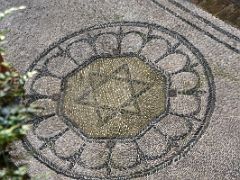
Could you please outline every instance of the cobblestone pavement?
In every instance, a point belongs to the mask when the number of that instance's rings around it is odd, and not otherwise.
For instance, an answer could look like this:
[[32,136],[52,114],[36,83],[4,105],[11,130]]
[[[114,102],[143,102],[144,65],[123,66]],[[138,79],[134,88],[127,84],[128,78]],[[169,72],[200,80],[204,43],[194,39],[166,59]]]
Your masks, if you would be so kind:
[[205,12],[185,0],[130,0],[78,1],[52,0],[46,1],[30,0],[0,0],[2,9],[13,6],[26,5],[27,9],[16,13],[1,24],[1,28],[8,27],[9,31],[6,45],[9,53],[6,58],[21,72],[36,70],[36,74],[26,85],[27,96],[23,103],[32,103],[44,108],[27,122],[31,128],[24,141],[13,144],[11,154],[15,164],[29,164],[29,173],[33,178],[48,179],[70,179],[93,180],[98,179],[175,180],[185,180],[194,179],[199,180],[240,179],[240,101],[239,97],[240,65],[240,31]]

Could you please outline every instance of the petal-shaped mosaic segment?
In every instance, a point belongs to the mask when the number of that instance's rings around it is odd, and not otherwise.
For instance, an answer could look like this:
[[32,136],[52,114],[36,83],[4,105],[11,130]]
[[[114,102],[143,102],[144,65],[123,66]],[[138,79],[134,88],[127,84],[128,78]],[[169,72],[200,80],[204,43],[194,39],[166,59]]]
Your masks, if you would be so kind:
[[[112,150],[112,166],[115,166],[115,168],[122,169],[136,165],[138,162],[138,155],[137,148],[135,144],[136,143],[117,143]],[[121,154],[121,156],[118,155]]]
[[93,49],[89,43],[83,40],[79,40],[79,41],[74,42],[67,46],[69,47],[67,48],[69,56],[78,64],[84,63],[83,62],[91,57],[94,53]]
[[104,143],[87,143],[85,146],[80,158],[79,164],[82,164],[84,167],[95,168],[97,169],[104,166],[106,163],[108,159],[108,151],[106,148],[106,144]]
[[170,116],[167,116],[160,121],[156,127],[161,133],[162,134],[168,137],[177,137],[184,136],[189,132],[190,132],[192,127],[190,121],[188,119],[181,117],[172,115],[168,115]]
[[[84,145],[84,143],[82,139],[73,132],[71,131],[67,131],[67,132],[63,134],[60,138],[56,140],[55,144],[54,149],[57,155],[61,157],[69,157],[80,151],[81,151],[81,149]],[[65,146],[62,145],[65,144]]]
[[69,73],[74,70],[74,69],[78,67],[77,66],[73,61],[66,57],[59,56],[49,60],[47,65],[50,73],[58,77],[61,77]]
[[140,49],[143,43],[143,41],[142,37],[138,34],[133,33],[129,33],[124,36],[126,37],[123,37],[121,44],[121,50],[123,53],[138,52]]
[[64,112],[64,116],[77,125],[83,134],[91,138],[126,138],[133,137],[145,130],[150,123],[158,118],[166,112],[167,101],[166,97],[167,85],[167,78],[160,72],[153,69],[138,58],[134,57],[118,57],[114,58],[100,58],[71,74],[64,81],[64,86],[65,92],[62,99],[62,108],[59,110]]
[[31,70],[37,69],[37,73],[27,87],[29,98],[26,102],[31,102],[43,108],[33,119],[28,121],[33,128],[27,136],[25,142],[26,147],[40,161],[57,172],[76,179],[129,179],[146,175],[165,167],[179,159],[194,145],[204,132],[208,125],[214,108],[215,95],[213,78],[210,69],[198,49],[177,33],[160,26],[150,24],[125,22],[125,23],[111,23],[93,27],[72,34],[53,44],[44,53],[37,62],[33,63]]
[[158,132],[154,129],[149,130],[144,136],[139,139],[138,144],[138,145],[142,152],[145,158],[151,158],[160,156],[165,153],[166,153],[167,149],[167,141],[165,136],[164,138],[164,135]]
[[95,43],[98,54],[107,53],[114,54],[117,50],[118,46],[117,39],[114,35],[110,34],[104,34],[97,37],[97,38]]
[[51,95],[56,94],[60,92],[60,79],[54,77],[48,76],[44,76],[39,78],[34,82],[34,84],[32,88],[33,90],[42,95]]
[[168,45],[166,41],[163,39],[153,39],[146,43],[146,44],[142,50],[141,54],[147,58],[147,60],[154,62],[155,61],[162,56],[167,52]]
[[38,112],[35,113],[40,116],[43,115],[47,115],[54,114],[56,109],[56,102],[53,101],[49,99],[41,99],[37,100],[33,102],[32,101],[32,105],[33,105],[39,108]]
[[52,117],[47,118],[41,121],[36,128],[35,133],[37,135],[40,137],[44,138],[48,138],[53,137],[58,134],[67,129],[67,126],[62,122],[60,118],[56,116],[52,116]]
[[181,54],[171,54],[161,60],[158,64],[159,67],[164,70],[168,72],[169,73],[174,73],[181,70],[186,66],[188,61],[186,56],[185,56]]

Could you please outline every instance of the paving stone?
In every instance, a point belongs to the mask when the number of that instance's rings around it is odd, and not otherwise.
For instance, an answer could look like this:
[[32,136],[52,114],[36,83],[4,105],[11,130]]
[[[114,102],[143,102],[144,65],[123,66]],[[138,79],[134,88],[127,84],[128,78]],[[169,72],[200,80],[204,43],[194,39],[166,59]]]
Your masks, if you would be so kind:
[[[137,163],[138,159],[138,157],[137,148],[135,143],[119,143],[115,145],[115,147],[111,150],[113,151],[111,161],[112,159],[112,166],[115,166],[119,168],[124,168],[122,169],[132,166]],[[119,155],[120,153],[120,157]]]
[[38,108],[38,111],[36,113],[37,115],[42,116],[47,115],[54,114],[56,109],[56,102],[55,102],[50,99],[40,99],[35,101],[34,102],[33,100],[32,105]]
[[69,59],[71,58],[59,56],[53,59],[50,59],[47,64],[48,69],[50,73],[58,77],[62,77],[66,75],[70,72],[71,72],[78,67],[77,66],[72,60]]
[[51,137],[52,137],[59,134],[61,132],[67,128],[66,126],[61,120],[58,116],[53,116],[42,120],[37,126],[35,129],[35,132],[38,136],[46,138]]
[[187,62],[187,57],[181,54],[171,54],[166,57],[160,60],[159,59],[158,67],[169,73],[173,73],[177,72],[181,70],[186,66]]
[[168,46],[167,42],[162,39],[154,39],[146,43],[145,47],[142,50],[141,54],[147,58],[148,60],[153,62],[157,60],[159,58],[166,53],[168,47],[166,46]]
[[98,144],[100,143],[96,143],[92,142],[94,143],[87,143],[84,149],[82,154],[81,155],[81,160],[85,167],[96,168],[98,169],[98,166],[100,170],[101,168],[99,167],[104,167],[104,165],[107,161],[108,157],[108,150],[106,148],[106,144],[104,143]]
[[184,90],[186,91],[190,89],[192,89],[196,87],[198,82],[199,81],[197,75],[192,72],[182,72],[177,74],[176,74],[172,76],[172,87],[173,89],[177,89],[179,91],[184,91]]
[[118,47],[118,44],[117,39],[114,35],[110,34],[102,34],[104,35],[100,35],[96,40],[96,47],[98,54],[107,53],[115,54],[114,53],[114,51],[115,53]]
[[[69,157],[80,151],[84,144],[84,141],[78,136],[73,132],[72,131],[68,131],[58,139],[55,141],[55,145],[54,148],[56,152],[57,155],[58,153],[58,156],[65,157]],[[61,146],[64,144],[65,144],[65,146]]]
[[76,42],[72,44],[68,47],[70,55],[75,61],[76,62],[79,64],[83,63],[83,62],[91,57],[94,53],[92,48],[90,44],[86,42],[78,41],[80,42]]
[[190,130],[190,126],[188,120],[188,119],[172,115],[169,115],[161,120],[156,127],[156,128],[160,130],[160,132],[166,136],[172,137],[176,136],[180,136],[186,134]]
[[121,51],[124,53],[134,52],[138,52],[140,49],[142,45],[143,41],[143,40],[140,35],[132,33],[130,33],[126,35],[125,36],[122,40],[121,45]]
[[142,137],[137,141],[137,143],[143,154],[145,156],[149,157],[150,159],[152,158],[156,158],[161,155],[164,154],[167,148],[167,142],[166,137],[159,132],[158,132],[153,129],[152,129],[149,131]]
[[195,114],[196,110],[197,112],[200,107],[200,105],[198,99],[199,98],[193,97],[195,96],[183,95],[179,95],[176,97],[171,97],[170,101],[171,107],[172,108],[170,108],[173,113],[182,114]]
[[60,79],[54,77],[48,76],[44,76],[46,77],[41,77],[37,79],[34,83],[32,88],[37,92],[35,93],[38,93],[42,95],[51,95],[56,94],[60,92]]

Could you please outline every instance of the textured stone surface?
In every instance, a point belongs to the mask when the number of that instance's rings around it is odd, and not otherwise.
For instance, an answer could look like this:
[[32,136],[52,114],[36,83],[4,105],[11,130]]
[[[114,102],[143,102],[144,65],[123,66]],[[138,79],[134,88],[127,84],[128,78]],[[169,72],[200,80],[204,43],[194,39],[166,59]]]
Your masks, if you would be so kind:
[[82,68],[75,72],[64,80],[65,93],[62,101],[63,107],[59,109],[71,120],[75,122],[85,135],[92,138],[98,138],[115,137],[128,138],[134,136],[142,131],[151,123],[152,118],[164,114],[166,107],[166,78],[163,74],[157,73],[141,60],[135,57],[125,57],[121,58],[104,58],[98,59],[87,66]]
[[[34,98],[29,100],[41,105],[45,104],[48,108],[31,121],[31,130],[22,144],[16,144],[11,153],[16,164],[29,163],[29,174],[34,177],[43,175],[50,179],[136,179],[141,180],[150,179],[183,180],[194,179],[198,180],[239,179],[240,175],[239,169],[240,159],[239,87],[240,31],[232,27],[204,12],[188,2],[183,0],[136,0],[72,1],[0,0],[1,9],[17,5],[26,5],[27,9],[16,13],[2,22],[1,27],[7,27],[11,30],[7,39],[8,54],[7,58],[21,72],[28,70],[37,69],[38,73],[26,87],[28,94],[32,94]],[[72,93],[63,86],[62,80],[77,68],[90,67],[93,62],[99,58],[108,58],[112,71],[116,70],[119,66],[118,62],[110,63],[111,59],[122,56],[127,57],[135,56],[141,59],[158,73],[166,76],[166,91],[158,92],[165,94],[167,99],[164,115],[155,117],[143,132],[130,139],[126,139],[107,135],[103,138],[90,138],[84,135],[74,121],[67,119],[59,108],[64,104],[60,101],[66,92]],[[125,95],[126,84],[120,85],[114,85],[111,81],[107,88],[99,90],[97,95],[105,92],[109,88],[115,90],[115,101],[108,92],[106,98],[97,99],[105,105],[118,104],[124,99],[119,94]],[[133,77],[139,77],[135,80],[142,81],[149,74],[137,65],[131,73]],[[144,103],[139,108],[148,107],[152,113],[156,111],[151,108],[157,98],[141,98]],[[80,75],[72,82],[79,92],[86,87],[78,85],[77,80],[85,76]],[[142,124],[141,119],[132,117],[126,119],[135,121],[132,127],[136,124]],[[117,127],[123,128],[127,126],[116,121]],[[88,123],[90,124],[95,121],[92,116]],[[94,79],[101,82],[101,75]],[[117,78],[121,78],[122,74],[117,72]],[[131,112],[136,107],[129,106]],[[100,72],[105,68],[99,65]],[[70,111],[75,109],[68,106]],[[156,93],[149,91],[150,95]],[[19,156],[24,159],[19,160]]]

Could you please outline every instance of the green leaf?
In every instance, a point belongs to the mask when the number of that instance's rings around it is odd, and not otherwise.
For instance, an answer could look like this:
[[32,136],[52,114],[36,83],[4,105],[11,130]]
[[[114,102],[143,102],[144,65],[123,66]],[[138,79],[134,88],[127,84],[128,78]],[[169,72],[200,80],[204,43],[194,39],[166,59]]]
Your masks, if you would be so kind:
[[18,6],[20,7],[13,7],[8,9],[3,12],[0,12],[0,20],[1,20],[6,16],[10,14],[15,11],[24,9],[27,7],[23,6]]
[[6,169],[2,169],[1,171],[0,169],[0,176],[1,178],[5,176],[7,173]]
[[16,170],[14,172],[15,175],[19,175],[22,176],[26,174],[27,170],[26,166],[22,166],[20,167]]
[[6,37],[2,34],[0,34],[0,41],[3,41],[5,38]]

